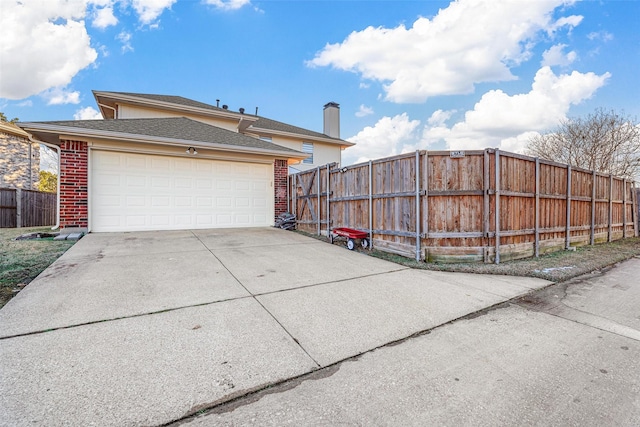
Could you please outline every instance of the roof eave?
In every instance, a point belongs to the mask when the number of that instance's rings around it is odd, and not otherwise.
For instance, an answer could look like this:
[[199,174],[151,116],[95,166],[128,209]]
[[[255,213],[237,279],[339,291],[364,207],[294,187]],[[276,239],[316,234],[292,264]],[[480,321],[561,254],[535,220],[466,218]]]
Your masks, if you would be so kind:
[[252,131],[256,131],[256,133],[262,134],[277,135],[303,139],[304,140],[310,140],[332,144],[339,145],[342,147],[349,147],[355,145],[355,143],[339,139],[328,137],[323,137],[303,134],[301,133],[295,133],[275,130],[255,127],[256,126],[251,126],[247,131],[249,133]]
[[35,133],[44,133],[69,136],[70,137],[78,137],[83,139],[96,138],[100,138],[112,140],[169,145],[191,146],[203,149],[207,148],[230,152],[239,152],[249,154],[253,154],[268,155],[276,157],[285,157],[291,159],[303,159],[309,156],[306,153],[284,150],[274,150],[255,147],[247,147],[243,146],[182,139],[168,138],[135,134],[120,132],[97,130],[35,123],[21,123],[22,129],[28,132]]
[[122,101],[145,106],[149,106],[158,108],[184,112],[219,118],[228,118],[236,120],[246,120],[250,122],[255,122],[260,118],[247,115],[237,112],[212,110],[210,109],[196,107],[161,101],[140,97],[111,92],[93,91],[98,106],[106,103],[99,98],[104,98],[105,100]]

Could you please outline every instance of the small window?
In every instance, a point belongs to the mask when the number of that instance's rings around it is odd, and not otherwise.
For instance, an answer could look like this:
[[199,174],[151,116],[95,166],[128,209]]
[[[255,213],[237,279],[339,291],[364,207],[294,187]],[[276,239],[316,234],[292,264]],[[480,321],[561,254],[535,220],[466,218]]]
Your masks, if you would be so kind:
[[302,152],[306,153],[311,155],[309,157],[303,160],[304,165],[305,164],[313,164],[313,143],[309,143],[303,142],[302,147]]

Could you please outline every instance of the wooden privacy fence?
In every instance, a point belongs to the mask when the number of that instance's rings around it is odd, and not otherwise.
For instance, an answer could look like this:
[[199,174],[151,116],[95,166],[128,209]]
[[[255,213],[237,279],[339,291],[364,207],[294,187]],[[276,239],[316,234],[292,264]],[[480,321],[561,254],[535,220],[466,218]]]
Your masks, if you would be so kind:
[[41,226],[49,226],[56,224],[57,202],[57,193],[52,193],[10,188],[0,188],[0,228],[32,227]]
[[420,151],[372,161],[338,169],[332,164],[289,176],[289,211],[295,214],[300,230],[325,235],[334,227],[349,227],[368,231],[372,245],[381,250],[435,262],[455,262],[478,261],[491,262],[528,257],[579,245],[599,243],[638,235],[637,200],[633,182],[608,175],[553,162],[492,149],[479,151]]

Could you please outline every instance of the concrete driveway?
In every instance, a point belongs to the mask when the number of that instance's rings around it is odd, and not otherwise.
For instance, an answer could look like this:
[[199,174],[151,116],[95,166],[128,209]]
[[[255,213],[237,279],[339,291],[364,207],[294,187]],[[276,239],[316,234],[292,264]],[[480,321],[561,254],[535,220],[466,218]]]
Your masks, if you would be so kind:
[[290,232],[267,228],[162,232],[91,234],[82,239],[0,311],[0,425],[162,425],[250,392],[319,369],[543,287],[550,283],[539,279],[417,271]]

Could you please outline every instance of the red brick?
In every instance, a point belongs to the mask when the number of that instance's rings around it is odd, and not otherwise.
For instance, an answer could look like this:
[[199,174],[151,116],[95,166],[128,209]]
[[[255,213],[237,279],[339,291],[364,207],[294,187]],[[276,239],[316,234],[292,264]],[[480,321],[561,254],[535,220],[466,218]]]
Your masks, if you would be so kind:
[[87,170],[88,160],[88,150],[86,142],[63,140],[61,146],[61,168],[60,175],[63,180],[60,186],[60,228],[79,227],[85,228],[88,227],[88,174]]

